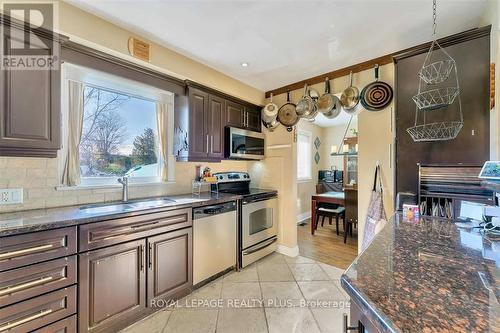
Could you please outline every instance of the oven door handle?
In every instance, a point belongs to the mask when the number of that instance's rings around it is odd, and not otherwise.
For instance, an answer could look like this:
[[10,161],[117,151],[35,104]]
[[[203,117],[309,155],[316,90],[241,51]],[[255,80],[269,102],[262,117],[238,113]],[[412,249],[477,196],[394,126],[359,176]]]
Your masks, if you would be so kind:
[[266,241],[263,243],[258,247],[243,251],[243,255],[249,255],[253,253],[257,252],[263,249],[276,242],[277,242],[277,238],[273,238],[273,239]]

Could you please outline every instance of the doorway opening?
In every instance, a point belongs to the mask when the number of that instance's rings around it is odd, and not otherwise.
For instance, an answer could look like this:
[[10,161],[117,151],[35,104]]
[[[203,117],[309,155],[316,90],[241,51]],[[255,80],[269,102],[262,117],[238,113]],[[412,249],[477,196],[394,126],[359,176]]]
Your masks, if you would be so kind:
[[358,175],[358,144],[357,117],[343,112],[335,119],[328,119],[322,115],[318,115],[313,123],[302,119],[297,126],[297,203],[298,209],[297,236],[300,255],[321,262],[343,269],[347,268],[358,254],[357,201]]

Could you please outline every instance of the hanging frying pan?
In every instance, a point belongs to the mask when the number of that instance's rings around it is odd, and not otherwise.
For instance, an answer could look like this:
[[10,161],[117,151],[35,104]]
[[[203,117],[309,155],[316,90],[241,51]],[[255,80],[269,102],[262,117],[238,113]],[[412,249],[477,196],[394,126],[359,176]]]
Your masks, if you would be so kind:
[[311,114],[314,110],[314,102],[310,95],[309,96],[309,92],[307,84],[305,84],[304,89],[304,93],[302,97],[297,103],[296,108],[296,112],[299,117],[310,118]]
[[329,80],[327,77],[325,80],[325,93],[318,99],[317,106],[318,112],[322,113],[326,117],[330,119],[336,118],[340,114],[341,110],[341,105],[340,101],[338,97],[330,93],[330,87]]
[[270,123],[276,120],[278,113],[279,108],[277,104],[273,103],[272,98],[273,100],[273,95],[271,92],[270,98],[270,102],[268,103],[263,107],[261,112],[263,121],[267,123]]
[[279,108],[277,119],[278,119],[280,123],[287,127],[287,131],[291,132],[293,127],[294,126],[298,123],[299,119],[300,119],[296,112],[296,105],[290,102],[290,94],[288,90],[287,95],[287,103],[286,103]]
[[380,111],[387,107],[391,103],[393,96],[393,91],[391,86],[385,82],[381,81],[378,81],[379,75],[379,67],[377,64],[375,67],[375,81],[370,83],[364,87],[361,93],[360,100],[362,105],[366,110],[371,111]]
[[350,83],[349,87],[344,90],[340,98],[343,107],[345,112],[349,114],[354,114],[358,111],[354,108],[358,105],[359,101],[359,92],[358,88],[353,86],[352,83],[353,74],[351,70],[350,75]]

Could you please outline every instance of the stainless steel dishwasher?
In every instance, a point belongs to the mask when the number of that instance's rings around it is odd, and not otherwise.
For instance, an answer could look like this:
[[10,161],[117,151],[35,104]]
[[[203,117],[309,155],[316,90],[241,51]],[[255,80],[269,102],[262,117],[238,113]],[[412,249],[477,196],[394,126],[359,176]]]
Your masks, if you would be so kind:
[[199,283],[229,268],[236,266],[236,257],[237,247],[236,243],[237,231],[237,226],[236,201],[226,203],[196,208],[193,211],[193,284]]

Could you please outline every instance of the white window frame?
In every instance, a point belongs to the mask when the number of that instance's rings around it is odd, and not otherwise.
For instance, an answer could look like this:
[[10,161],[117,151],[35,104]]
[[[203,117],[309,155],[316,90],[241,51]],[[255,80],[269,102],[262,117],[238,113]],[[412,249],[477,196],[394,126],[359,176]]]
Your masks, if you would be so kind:
[[[296,178],[297,176],[297,181],[302,182],[311,181],[312,179],[312,151],[313,153],[312,144],[312,134],[310,131],[300,130],[297,133],[297,173]],[[300,160],[299,162],[299,137],[301,136],[306,136],[307,138],[309,149],[309,158],[303,163],[309,163],[309,175],[307,175],[300,177],[298,173]]]
[[[68,138],[68,96],[69,92],[68,87],[68,81],[71,80],[81,82],[90,86],[127,95],[132,97],[150,100],[155,102],[158,101],[166,104],[168,112],[168,150],[167,155],[168,159],[167,163],[168,183],[175,182],[175,157],[173,156],[174,120],[174,94],[168,91],[163,90],[135,81],[127,79],[103,72],[68,63],[62,64],[62,75],[63,81],[62,90],[62,99],[63,111],[62,120],[63,124],[62,129],[65,140]],[[121,187],[122,185],[117,182],[118,176],[116,177],[81,177],[81,183],[75,188],[84,187]],[[129,178],[129,184],[134,185],[162,184],[166,182],[162,181],[158,171],[158,175],[154,177],[133,177]],[[67,154],[67,140],[63,144],[62,157],[59,162],[60,177],[62,174]],[[158,165],[160,166],[163,162],[159,153],[158,156]]]

